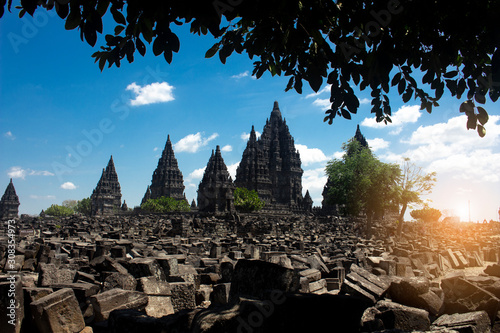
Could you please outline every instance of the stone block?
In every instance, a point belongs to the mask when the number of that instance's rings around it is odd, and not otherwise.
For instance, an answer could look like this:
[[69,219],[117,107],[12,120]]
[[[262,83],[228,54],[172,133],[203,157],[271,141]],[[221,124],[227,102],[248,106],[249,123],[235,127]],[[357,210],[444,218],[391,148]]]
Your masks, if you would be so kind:
[[170,296],[157,296],[147,295],[148,302],[145,308],[145,313],[149,316],[159,318],[175,313]]
[[54,292],[35,301],[30,304],[31,311],[38,330],[42,333],[61,332],[79,332],[85,328],[85,322],[73,290],[66,288]]
[[452,330],[455,330],[459,332],[490,332],[491,327],[491,323],[487,313],[484,311],[478,311],[474,312],[455,314],[450,314],[452,315],[445,314],[441,316],[432,323],[433,330],[445,328]]
[[231,283],[221,283],[214,286],[213,285],[213,289],[211,297],[211,302],[214,304],[227,304],[229,300],[230,291],[231,285]]
[[137,287],[138,291],[141,291],[148,295],[163,296],[171,296],[172,294],[170,286],[168,282],[158,280],[154,277],[150,276],[151,277],[143,277],[138,280],[138,285]]
[[257,298],[261,298],[271,290],[280,290],[284,292],[296,292],[300,289],[299,274],[295,271],[281,266],[260,260],[254,260],[240,259],[237,263],[234,269],[231,287],[231,300],[235,300],[240,296],[247,296]]
[[420,309],[399,304],[394,302],[386,301],[379,301],[374,308],[379,311],[375,313],[374,317],[383,323],[383,327],[387,330],[399,330],[411,332],[412,331],[426,331],[430,330],[430,322],[427,311]]
[[234,266],[235,264],[231,261],[222,261],[220,265],[220,270],[221,278],[220,282],[222,283],[231,282],[233,276]]
[[186,309],[193,309],[196,307],[194,283],[182,282],[171,282],[170,285],[172,295],[172,299],[171,299],[173,307],[175,312]]
[[49,287],[52,285],[60,284],[73,283],[74,279],[76,275],[76,270],[64,268],[57,268],[54,264],[50,264],[40,263],[39,265],[39,269],[38,286],[43,287]]
[[65,288],[68,288],[72,289],[77,299],[80,304],[85,304],[87,298],[96,294],[100,291],[100,286],[94,284],[86,283],[67,283],[69,284],[52,285],[52,289],[55,291]]
[[103,291],[111,290],[117,288],[134,291],[136,289],[137,283],[136,279],[131,274],[127,273],[124,274],[119,272],[113,272],[105,278],[103,285]]
[[21,324],[25,316],[24,307],[24,295],[21,280],[21,276],[15,275],[9,275],[9,276],[6,282],[0,282],[0,331],[8,333],[19,333],[21,328]]
[[327,283],[325,279],[322,279],[312,282],[309,283],[309,292],[317,294],[322,294],[327,292]]
[[396,262],[393,260],[382,260],[379,265],[380,267],[380,268],[384,269],[385,272],[386,270],[387,275],[393,276],[396,275]]
[[126,263],[125,265],[129,273],[137,279],[142,277],[153,276],[160,280],[166,281],[165,275],[163,271],[155,258],[134,258]]
[[144,309],[148,302],[148,297],[144,293],[120,289],[113,289],[91,297],[90,300],[94,310],[95,316],[95,321],[98,322],[103,321],[108,319],[109,315],[113,310],[122,309]]
[[210,305],[211,296],[213,291],[213,285],[208,285],[202,284],[198,290],[197,290],[195,295],[196,303],[197,306],[201,305],[202,306],[206,305]]
[[335,290],[339,290],[341,286],[341,284],[338,278],[325,278],[327,285],[327,287],[326,285],[328,291]]
[[164,257],[155,257],[155,258],[163,271],[164,274],[166,278],[167,278],[172,275],[178,275],[179,271],[178,270],[178,260],[176,257],[166,256]]
[[451,249],[448,249],[441,254],[448,259],[450,261],[452,268],[456,269],[460,268],[460,264],[454,253]]
[[310,283],[321,279],[321,273],[319,270],[312,268],[310,269],[308,269],[300,271],[299,274],[302,279],[302,277],[304,278]]
[[491,293],[459,276],[453,276],[448,278],[442,279],[441,284],[445,296],[444,303],[444,310],[447,314],[471,312],[485,310],[487,313],[492,322],[496,316],[500,306],[500,300]]

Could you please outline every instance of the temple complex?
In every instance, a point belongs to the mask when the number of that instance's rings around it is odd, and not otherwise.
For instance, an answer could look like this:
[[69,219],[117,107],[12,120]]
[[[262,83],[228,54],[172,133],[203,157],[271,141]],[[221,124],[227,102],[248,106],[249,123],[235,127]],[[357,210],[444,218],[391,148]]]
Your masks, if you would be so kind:
[[168,135],[166,144],[158,163],[157,167],[153,173],[151,185],[148,188],[143,198],[142,203],[146,202],[148,198],[155,199],[162,197],[169,197],[180,200],[181,199],[185,199],[184,192],[185,188],[181,171],[179,170],[178,163],[173,150],[169,135]]
[[121,207],[121,188],[119,183],[112,156],[111,157],[107,166],[103,171],[99,181],[91,196],[91,215],[111,215],[116,213]]
[[303,173],[300,156],[294,145],[294,140],[284,119],[279,108],[278,102],[274,102],[274,106],[270,118],[266,122],[261,136],[258,140],[253,125],[250,137],[237,170],[235,182],[236,187],[244,187],[250,190],[256,190],[260,198],[266,202],[266,207],[275,207],[298,208],[302,206],[302,183],[301,178]]
[[214,154],[213,150],[198,189],[198,210],[201,212],[234,212],[234,195],[233,195],[235,187],[223,159],[221,155],[220,147],[218,145]]
[[11,178],[9,183],[0,201],[0,219],[9,219],[18,217],[18,209],[20,204],[19,199],[17,195]]

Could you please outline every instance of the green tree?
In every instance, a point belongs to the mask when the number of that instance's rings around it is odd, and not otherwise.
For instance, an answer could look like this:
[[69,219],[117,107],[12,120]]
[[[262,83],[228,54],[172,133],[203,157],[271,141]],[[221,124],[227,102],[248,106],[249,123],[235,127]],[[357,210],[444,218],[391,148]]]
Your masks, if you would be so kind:
[[188,203],[184,200],[177,200],[173,198],[167,197],[162,196],[162,197],[155,199],[149,199],[141,205],[141,209],[145,211],[152,212],[160,213],[175,212],[183,212],[190,211],[190,207]]
[[78,201],[74,210],[79,213],[89,216],[90,216],[91,212],[91,199],[88,197]]
[[410,214],[412,217],[418,220],[421,220],[425,222],[437,222],[441,216],[441,212],[437,209],[428,207],[429,206],[424,206],[424,208],[416,210],[411,211]]
[[[495,103],[500,96],[500,49],[498,17],[500,0],[488,0],[471,3],[465,0],[447,1],[350,0],[346,1],[320,0],[238,0],[176,1],[102,0],[86,1],[22,0],[18,16],[31,15],[40,7],[55,11],[63,19],[67,30],[80,29],[80,39],[95,47],[98,34],[105,34],[105,45],[91,56],[102,70],[106,65],[119,67],[122,60],[133,62],[136,51],[144,57],[148,44],[155,56],[162,55],[169,64],[173,61],[173,54],[179,51],[181,43],[171,26],[189,25],[191,34],[211,34],[218,42],[206,52],[206,58],[217,54],[223,64],[232,53],[247,53],[250,59],[255,59],[253,73],[258,79],[265,73],[290,77],[285,90],[293,89],[301,94],[304,80],[317,92],[325,81],[331,85],[331,105],[324,120],[331,124],[336,116],[350,119],[358,110],[360,103],[352,87],[357,86],[360,90],[371,89],[372,111],[378,121],[390,122],[391,110],[389,92],[394,89],[405,103],[413,99],[419,100],[421,108],[431,112],[447,89],[458,100],[465,94],[466,100],[459,109],[468,116],[467,129],[477,129],[480,136],[484,136],[488,113],[481,107],[476,107],[476,103],[485,104],[487,96]],[[5,6],[11,11],[12,0],[0,0],[0,18],[4,13]],[[103,22],[113,22],[112,26],[104,26]],[[111,19],[102,20],[106,13]]]
[[431,193],[433,187],[436,181],[436,172],[424,173],[421,167],[416,166],[414,163],[411,163],[409,158],[404,158],[403,164],[402,175],[398,181],[398,193],[399,197],[398,200],[401,207],[400,213],[399,213],[397,233],[398,237],[400,237],[402,232],[402,227],[404,219],[404,216],[409,204],[413,203],[418,204],[422,203],[421,196]]
[[47,215],[61,217],[65,217],[73,215],[74,213],[73,209],[70,208],[65,206],[53,204],[48,208],[45,210],[45,214]]
[[258,197],[258,193],[254,190],[248,190],[247,188],[239,187],[234,190],[234,203],[235,207],[238,211],[245,212],[252,212],[261,210],[265,206],[265,202]]
[[65,200],[62,202],[62,206],[70,208],[73,210],[75,210],[75,208],[77,205],[77,200],[73,200],[67,199],[69,200]]
[[343,144],[342,149],[346,152],[342,159],[335,159],[327,163],[326,172],[329,178],[330,186],[328,197],[329,204],[337,204],[341,206],[344,214],[352,215],[356,216],[363,212],[367,215],[367,231],[370,232],[372,219],[374,215],[381,216],[386,209],[394,207],[394,203],[397,198],[397,188],[396,183],[400,175],[400,169],[398,165],[380,162],[371,152],[369,148],[362,146],[356,139],[352,139],[347,143]]

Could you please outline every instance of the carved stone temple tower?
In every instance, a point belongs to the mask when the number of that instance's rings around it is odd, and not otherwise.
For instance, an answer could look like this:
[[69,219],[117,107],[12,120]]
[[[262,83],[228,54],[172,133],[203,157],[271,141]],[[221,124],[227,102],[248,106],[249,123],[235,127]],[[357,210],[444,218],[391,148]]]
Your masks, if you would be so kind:
[[250,190],[256,190],[260,198],[266,202],[266,207],[274,204],[283,205],[288,207],[301,206],[303,201],[301,179],[303,172],[299,153],[295,148],[293,138],[279,108],[278,102],[274,102],[270,118],[266,121],[261,137],[257,140],[253,125],[247,146],[243,153],[242,159],[237,169],[235,183],[236,187],[244,187]]
[[0,201],[0,219],[10,219],[18,217],[18,209],[20,204],[19,199],[17,195],[11,178],[9,183]]
[[234,184],[221,155],[220,147],[218,145],[214,154],[213,150],[198,189],[198,208],[200,212],[234,212]]
[[121,209],[121,190],[114,164],[113,157],[111,156],[107,166],[103,171],[99,181],[91,196],[91,215],[112,215]]
[[148,188],[142,200],[142,203],[146,202],[148,198],[155,199],[162,197],[162,196],[169,197],[176,199],[185,199],[184,192],[185,187],[183,181],[183,176],[178,166],[178,163],[173,150],[169,135],[168,135],[166,144],[152,177],[152,183]]

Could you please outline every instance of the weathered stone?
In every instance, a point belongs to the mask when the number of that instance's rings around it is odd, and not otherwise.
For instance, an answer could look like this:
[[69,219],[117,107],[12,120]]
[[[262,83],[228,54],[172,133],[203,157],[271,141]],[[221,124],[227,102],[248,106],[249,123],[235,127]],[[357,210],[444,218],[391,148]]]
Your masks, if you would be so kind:
[[127,273],[123,274],[118,272],[114,272],[106,277],[104,281],[103,288],[104,291],[110,290],[116,288],[127,290],[132,290],[132,291],[136,289],[137,283],[136,279],[132,275]]
[[299,274],[292,269],[288,269],[278,265],[258,260],[254,260],[240,259],[237,263],[234,269],[230,295],[231,301],[236,299],[240,296],[247,296],[260,298],[268,291],[276,289],[285,292],[296,292],[299,288]]
[[148,302],[148,297],[144,293],[119,289],[113,289],[91,297],[90,300],[94,310],[96,323],[108,319],[110,312],[117,309],[144,309]]
[[321,273],[319,270],[312,268],[311,269],[303,270],[299,272],[300,277],[305,277],[308,283],[311,282],[321,279]]
[[491,293],[460,277],[455,276],[453,277],[442,279],[441,286],[445,295],[444,305],[445,305],[444,311],[448,314],[471,312],[485,310],[488,314],[488,315],[493,322],[499,309],[500,304],[500,300]]
[[41,333],[60,332],[78,332],[84,329],[85,325],[84,319],[73,290],[65,288],[43,297],[31,303],[30,308],[35,322],[38,329]]
[[164,274],[166,278],[167,278],[172,275],[177,275],[179,274],[178,267],[178,260],[176,257],[172,257],[168,256],[169,257],[155,257],[155,258],[163,271]]
[[196,307],[195,290],[193,283],[183,282],[171,282],[170,285],[172,296],[171,300],[175,312],[186,309],[193,309]]
[[158,263],[155,258],[134,258],[125,264],[128,271],[133,276],[137,279],[143,277],[153,276],[159,280],[165,281],[166,280],[165,276]]
[[420,309],[403,305],[388,301],[379,301],[375,307],[379,312],[375,313],[374,317],[382,322],[385,329],[397,329],[405,331],[428,331],[430,328],[430,322],[427,311]]
[[493,276],[500,277],[500,264],[491,264],[493,265],[489,265],[485,268],[484,273]]
[[374,303],[383,296],[389,287],[391,285],[380,278],[364,269],[354,264],[351,267],[351,272],[346,277],[346,279],[342,285],[341,292],[356,295],[363,298],[369,302]]
[[327,292],[327,283],[325,279],[320,279],[320,280],[312,282],[309,283],[309,292],[317,294],[322,294]]
[[53,285],[58,284],[72,283],[74,280],[76,274],[76,270],[64,268],[58,268],[53,264],[49,264],[39,263],[39,271],[38,286],[44,287]]
[[432,323],[433,327],[433,330],[439,328],[447,328],[455,330],[461,332],[490,332],[491,328],[491,323],[487,313],[484,311],[477,311],[475,312],[464,313],[458,314],[450,314],[452,315],[445,314],[441,316]]
[[227,304],[229,300],[230,291],[231,285],[231,283],[221,283],[214,286],[213,285],[213,290],[211,298],[211,302],[214,304]]
[[21,276],[15,275],[11,275],[7,278],[7,282],[0,282],[0,331],[8,333],[12,332],[19,333],[21,329],[21,324],[25,316],[24,307],[24,298],[21,280]]
[[138,280],[138,287],[137,285],[138,290],[143,292],[148,295],[165,296],[171,296],[171,290],[170,286],[168,282],[158,280],[154,277],[150,276],[151,277],[143,277]]
[[145,308],[145,313],[149,316],[159,318],[169,315],[173,314],[175,312],[173,306],[170,296],[155,296],[147,295],[148,302]]

